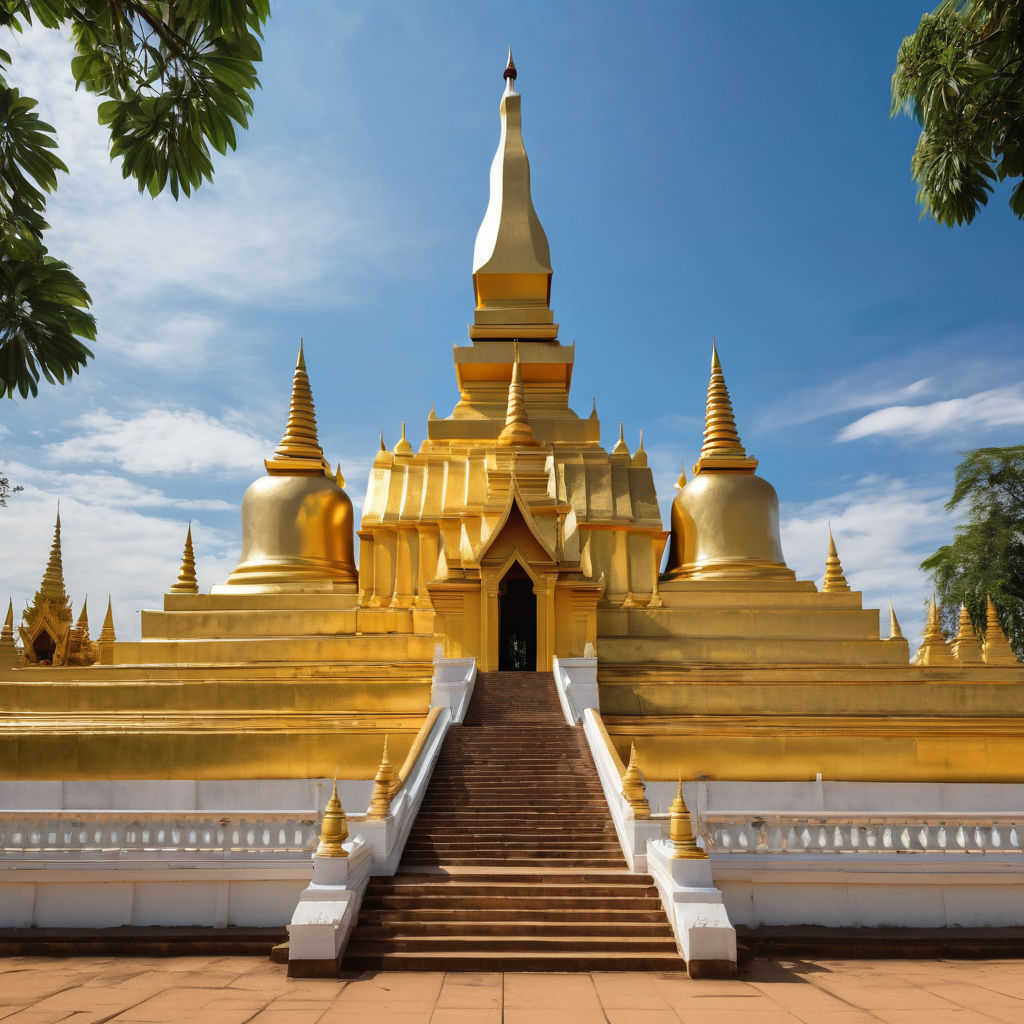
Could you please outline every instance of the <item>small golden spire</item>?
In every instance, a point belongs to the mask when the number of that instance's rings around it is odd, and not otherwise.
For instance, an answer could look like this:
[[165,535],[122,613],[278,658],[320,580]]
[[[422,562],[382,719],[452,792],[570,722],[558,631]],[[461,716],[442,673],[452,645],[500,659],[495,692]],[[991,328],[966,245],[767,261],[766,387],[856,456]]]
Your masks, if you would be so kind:
[[984,653],[984,660],[986,665],[1017,665],[1017,658],[1000,624],[996,607],[990,595],[986,595],[986,623]]
[[630,453],[627,445],[624,439],[623,421],[619,420],[619,430],[618,439],[610,454],[613,456],[624,456],[629,457]]
[[86,595],[75,627],[83,631],[87,634],[88,630],[87,595]]
[[963,664],[983,664],[982,650],[968,612],[965,602],[962,602],[960,609],[957,634],[951,646],[952,652],[957,661]]
[[381,760],[374,781],[374,786],[367,816],[373,819],[382,819],[388,816],[390,809],[390,803],[395,781],[395,769],[389,758],[388,747],[388,737],[386,734]]
[[196,571],[191,529],[191,525],[189,522],[185,541],[183,557],[176,582],[171,585],[168,592],[174,594],[198,594],[199,590]]
[[835,544],[830,525],[828,529],[829,543],[825,574],[821,593],[849,592],[850,588],[845,577]]
[[692,829],[691,818],[683,797],[680,777],[676,795],[671,806],[669,815],[670,823],[669,835],[673,848],[672,859],[707,859],[707,853],[697,845]]
[[265,462],[268,473],[283,475],[319,474],[323,472],[324,456],[318,440],[316,418],[312,394],[304,360],[303,344],[300,338],[300,346],[295,370],[288,418],[284,434],[271,459]]
[[111,598],[108,594],[108,605],[99,637],[100,643],[113,642],[116,640],[112,614],[112,603]]
[[757,460],[748,456],[737,432],[732,406],[715,343],[713,338],[711,373],[707,395],[705,427],[702,447],[698,460],[693,469],[695,475],[710,469],[739,470],[752,473],[757,467]]
[[349,838],[349,834],[346,817],[337,793],[337,779],[335,778],[331,795],[324,812],[321,828],[320,840],[315,856],[335,858],[348,857],[348,852],[342,844]]
[[514,342],[514,359],[509,387],[505,425],[498,437],[497,444],[503,446],[526,447],[535,447],[539,445],[529,422],[525,401],[525,392],[521,374],[518,342]]
[[646,796],[644,782],[636,761],[636,751],[635,742],[631,744],[629,761],[625,772],[622,777],[622,794],[630,804],[635,818],[650,818],[650,807]]
[[13,611],[13,600],[9,598],[9,605],[3,626],[0,630],[0,647],[11,648],[15,646],[14,640],[13,625],[14,620]]
[[431,421],[439,419],[435,409],[434,402],[432,398],[430,410],[428,414],[428,421]]
[[401,431],[401,437],[394,447],[393,451],[395,455],[410,456],[414,453],[411,443],[406,439],[406,423],[402,420]]
[[333,476],[335,483],[340,489],[344,489],[346,482],[341,469],[340,462],[337,463],[336,470]]
[[904,639],[893,605],[891,597],[889,601],[890,621],[890,634],[888,638],[891,640]]
[[642,468],[646,468],[648,464],[647,454],[644,448],[643,437],[643,430],[641,429],[639,433],[639,445],[632,457],[631,464],[635,467]]
[[593,396],[592,403],[592,411],[590,415],[589,419],[597,421],[598,417],[596,402],[596,396]]
[[503,73],[503,79],[513,82],[517,79],[517,70],[514,63],[511,51],[511,47],[509,45],[508,52],[508,58],[506,67]]
[[686,469],[686,464],[684,459],[681,467],[681,471],[675,485],[676,489],[680,489],[686,485],[687,481],[685,469]]
[[952,652],[947,644],[941,628],[940,612],[934,593],[929,605],[928,616],[922,638],[922,643],[913,662],[916,666],[950,665],[954,663]]
[[65,589],[62,562],[61,523],[60,512],[58,504],[52,543],[48,561],[39,587],[31,602],[26,608],[23,618],[26,623],[31,623],[42,610],[42,604],[48,603],[50,612],[58,622],[72,622],[72,611],[70,601]]

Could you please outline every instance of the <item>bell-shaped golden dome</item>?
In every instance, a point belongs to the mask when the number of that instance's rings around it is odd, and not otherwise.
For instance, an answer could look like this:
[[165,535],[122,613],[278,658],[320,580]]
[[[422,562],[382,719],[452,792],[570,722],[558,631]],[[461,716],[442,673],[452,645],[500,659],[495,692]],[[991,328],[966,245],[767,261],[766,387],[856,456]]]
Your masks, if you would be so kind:
[[746,454],[736,430],[731,404],[716,349],[713,345],[711,378],[708,391],[704,441],[692,480],[681,486],[672,504],[670,553],[664,579],[794,579],[795,575],[785,564],[780,540],[778,498],[772,485],[755,474],[757,462]]
[[358,578],[354,555],[354,515],[352,502],[325,461],[317,436],[315,413],[301,346],[300,344],[287,427],[273,458],[267,461],[267,475],[254,482],[245,493],[242,505],[242,550],[239,562],[224,586],[267,591],[322,589],[355,593]]

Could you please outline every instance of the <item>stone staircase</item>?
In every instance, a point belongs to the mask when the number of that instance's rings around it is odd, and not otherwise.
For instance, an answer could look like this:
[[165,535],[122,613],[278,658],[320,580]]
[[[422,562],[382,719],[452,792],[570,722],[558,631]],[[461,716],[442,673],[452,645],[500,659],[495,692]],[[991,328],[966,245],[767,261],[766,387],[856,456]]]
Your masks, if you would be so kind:
[[450,728],[395,877],[372,877],[342,966],[347,970],[381,969],[510,971],[521,970],[685,970],[651,877],[627,872],[599,780],[581,729],[566,726],[550,673],[503,672],[479,675],[464,724]]

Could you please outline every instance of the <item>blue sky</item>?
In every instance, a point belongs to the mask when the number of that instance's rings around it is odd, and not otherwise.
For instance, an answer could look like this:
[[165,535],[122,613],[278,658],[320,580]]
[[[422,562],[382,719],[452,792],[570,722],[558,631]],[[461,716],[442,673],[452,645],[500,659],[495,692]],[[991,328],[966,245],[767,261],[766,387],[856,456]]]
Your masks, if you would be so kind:
[[691,465],[699,449],[712,334],[716,335],[742,438],[781,497],[786,558],[802,577],[821,579],[830,519],[849,578],[875,608],[893,596],[908,635],[917,635],[928,584],[915,566],[953,533],[943,508],[960,450],[1019,442],[1024,431],[1024,318],[1020,306],[1024,226],[1012,217],[1001,188],[973,226],[951,230],[919,219],[908,167],[918,127],[906,118],[888,119],[889,82],[899,41],[919,22],[921,3],[827,4],[395,3],[278,2],[268,27],[255,116],[236,153],[218,161],[217,179],[189,201],[140,196],[109,161],[92,99],[70,87],[68,44],[54,33],[34,31],[14,43],[15,76],[56,126],[70,172],[49,207],[51,252],[68,260],[91,289],[100,326],[95,361],[71,385],[0,407],[0,458],[9,476],[27,487],[0,516],[3,579],[18,608],[39,584],[58,496],[63,500],[66,574],[76,607],[88,590],[94,619],[112,591],[120,636],[138,635],[136,608],[156,607],[176,572],[187,520],[193,520],[201,586],[222,581],[238,557],[239,499],[281,433],[298,337],[304,337],[324,446],[359,503],[380,429],[393,445],[403,419],[418,446],[432,399],[445,416],[457,400],[450,345],[467,343],[473,239],[486,205],[506,44],[516,54],[535,204],[549,238],[554,268],[552,299],[563,342],[577,342],[572,404],[585,416],[595,395],[607,446],[623,419],[631,448],[641,427],[666,509],[681,462]]

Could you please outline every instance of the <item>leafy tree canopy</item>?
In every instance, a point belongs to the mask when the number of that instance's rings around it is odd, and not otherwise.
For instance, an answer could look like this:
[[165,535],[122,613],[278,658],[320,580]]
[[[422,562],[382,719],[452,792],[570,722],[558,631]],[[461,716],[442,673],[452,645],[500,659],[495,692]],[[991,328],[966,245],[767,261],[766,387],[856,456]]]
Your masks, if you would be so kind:
[[[77,85],[106,98],[98,107],[98,121],[110,131],[111,157],[121,160],[123,175],[154,196],[168,187],[173,196],[188,195],[213,175],[212,150],[222,154],[236,146],[236,127],[245,128],[252,110],[262,27],[269,16],[269,0],[0,0],[0,26],[18,33],[34,21],[47,28],[69,28],[75,51],[70,70]],[[46,195],[57,189],[57,173],[68,170],[57,154],[56,132],[35,112],[36,102],[7,81],[10,55],[0,49],[0,394],[37,395],[39,379],[62,383],[80,370],[92,354],[86,343],[96,338],[88,290],[67,264],[52,256],[44,243]]]
[[965,507],[967,523],[957,528],[953,543],[942,547],[921,565],[931,574],[943,608],[944,625],[950,634],[955,633],[960,604],[965,600],[975,629],[983,636],[986,622],[986,594],[990,594],[998,609],[1001,624],[1018,658],[1024,657],[1024,450],[1023,446],[983,448],[968,452],[955,471],[955,488],[946,508],[950,511]]
[[[994,181],[1024,177],[1024,0],[944,0],[933,12],[924,14],[915,33],[902,40],[892,81],[892,115],[903,112],[913,116],[923,127],[912,160],[912,175],[919,186],[918,199],[923,213],[948,226],[971,222],[988,199]],[[1024,181],[1019,181],[1011,193],[1010,206],[1018,218],[1024,218]]]
[[24,489],[21,485],[16,486],[12,486],[8,478],[0,470],[0,507],[6,507],[8,502],[8,497],[12,494],[22,491]]

